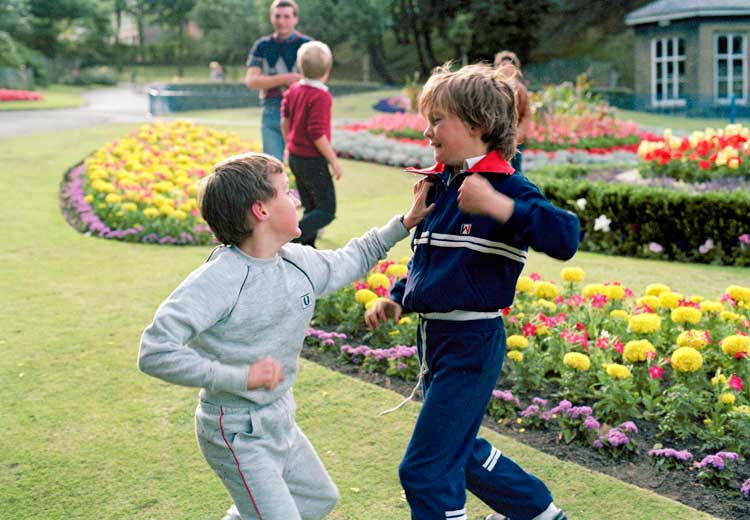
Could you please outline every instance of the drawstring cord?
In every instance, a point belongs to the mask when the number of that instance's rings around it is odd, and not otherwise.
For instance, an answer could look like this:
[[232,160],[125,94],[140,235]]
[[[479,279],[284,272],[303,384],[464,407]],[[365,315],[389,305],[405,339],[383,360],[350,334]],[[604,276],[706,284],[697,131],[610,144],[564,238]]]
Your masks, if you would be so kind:
[[420,318],[420,329],[422,340],[422,357],[417,382],[409,396],[404,399],[396,406],[383,411],[378,415],[383,416],[389,414],[400,409],[413,399],[422,382],[424,376],[428,371],[426,359],[426,320]]

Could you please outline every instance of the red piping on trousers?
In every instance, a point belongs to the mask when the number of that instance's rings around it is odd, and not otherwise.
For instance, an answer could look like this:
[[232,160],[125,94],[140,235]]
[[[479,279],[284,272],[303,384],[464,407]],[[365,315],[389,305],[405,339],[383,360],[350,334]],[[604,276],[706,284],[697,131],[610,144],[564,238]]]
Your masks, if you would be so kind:
[[256,512],[260,520],[263,518],[259,510],[253,495],[245,478],[240,467],[240,463],[236,456],[236,455],[230,444],[225,437],[223,425],[223,406],[220,409],[219,423],[220,431],[223,440],[230,452],[235,462],[244,486]]

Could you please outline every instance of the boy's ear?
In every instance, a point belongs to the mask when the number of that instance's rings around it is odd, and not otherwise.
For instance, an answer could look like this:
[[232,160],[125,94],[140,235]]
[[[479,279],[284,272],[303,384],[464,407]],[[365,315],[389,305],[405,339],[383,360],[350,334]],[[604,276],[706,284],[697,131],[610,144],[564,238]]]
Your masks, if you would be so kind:
[[269,214],[267,209],[262,201],[255,201],[251,206],[250,211],[252,215],[256,220],[260,221],[264,221],[268,219]]

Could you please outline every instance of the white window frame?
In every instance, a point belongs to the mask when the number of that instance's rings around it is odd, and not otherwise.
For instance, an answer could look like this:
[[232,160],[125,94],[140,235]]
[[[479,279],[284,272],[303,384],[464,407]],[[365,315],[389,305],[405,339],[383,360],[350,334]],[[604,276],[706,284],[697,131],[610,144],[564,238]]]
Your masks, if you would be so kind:
[[[716,104],[725,105],[731,104],[731,97],[734,90],[734,76],[733,61],[739,58],[742,60],[742,96],[735,98],[735,103],[743,105],[747,104],[748,98],[748,53],[747,49],[748,41],[747,35],[743,33],[731,32],[722,32],[714,34],[714,58],[713,62],[714,66],[714,100]],[[727,97],[720,97],[719,90],[719,60],[726,60],[727,64]],[[739,54],[733,53],[733,39],[736,37],[742,37],[742,47]],[[719,54],[719,38],[727,37],[727,53]]]
[[[680,62],[686,63],[686,56],[687,52],[685,38],[678,36],[673,37],[659,38],[655,38],[651,40],[651,96],[652,106],[657,107],[663,107],[686,106],[686,99],[683,97],[674,97],[674,93],[679,92],[679,66]],[[663,96],[661,100],[657,100],[656,94],[657,90],[657,67],[661,65],[663,69],[662,77],[661,81]],[[666,67],[671,61],[674,73],[671,83],[667,81]],[[657,58],[656,53],[657,42],[662,42],[662,56]],[[673,47],[673,54],[668,56],[667,54],[667,44],[671,39]],[[685,54],[679,56],[679,41],[683,39],[683,47],[685,50]],[[680,94],[684,96],[684,91]],[[665,99],[668,94],[670,96]]]

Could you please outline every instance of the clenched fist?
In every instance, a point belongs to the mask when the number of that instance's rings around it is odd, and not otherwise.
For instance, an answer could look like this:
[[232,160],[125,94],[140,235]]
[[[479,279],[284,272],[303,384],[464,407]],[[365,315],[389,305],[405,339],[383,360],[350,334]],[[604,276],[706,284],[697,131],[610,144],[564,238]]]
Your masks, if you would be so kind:
[[247,379],[247,389],[250,390],[262,388],[273,390],[280,383],[284,381],[283,369],[280,363],[271,357],[266,356],[249,367]]

